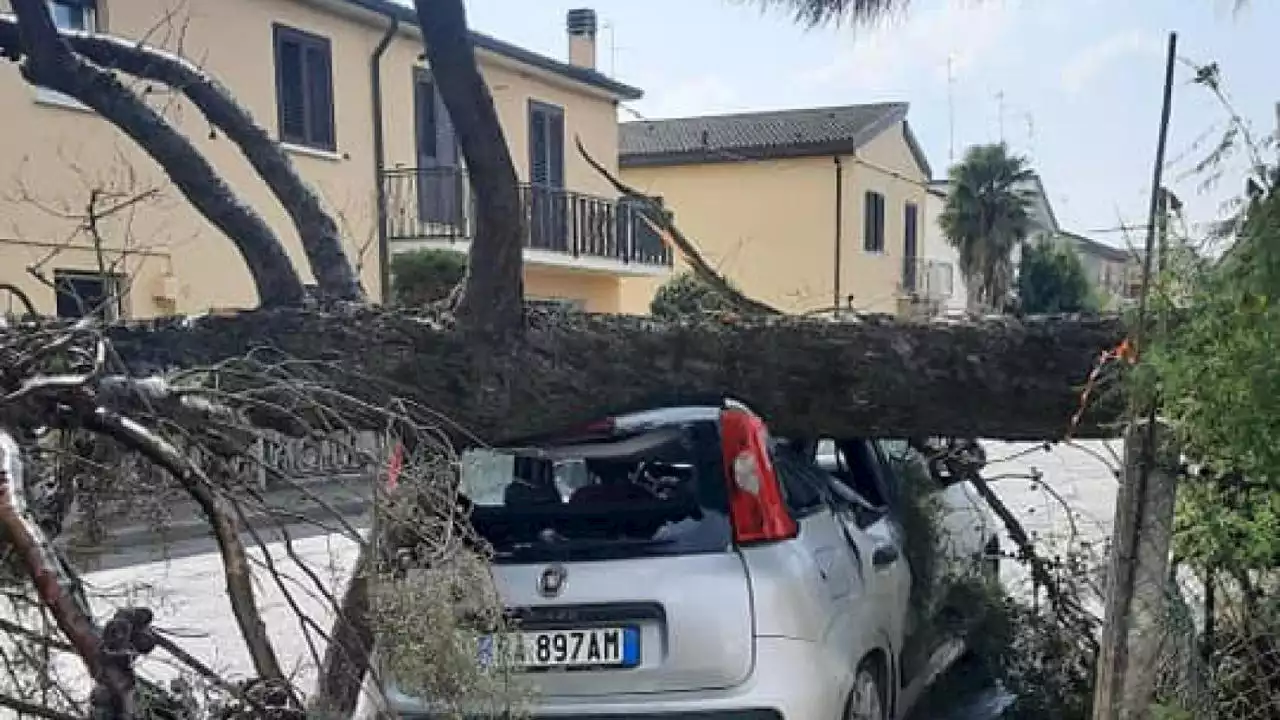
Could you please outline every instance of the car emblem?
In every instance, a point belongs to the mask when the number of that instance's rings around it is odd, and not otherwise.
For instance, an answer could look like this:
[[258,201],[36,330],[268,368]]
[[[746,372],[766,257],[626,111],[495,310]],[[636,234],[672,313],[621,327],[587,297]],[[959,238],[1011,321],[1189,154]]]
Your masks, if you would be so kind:
[[545,569],[540,575],[538,579],[538,591],[541,596],[550,598],[558,596],[562,591],[567,574],[566,569],[559,565],[554,565]]

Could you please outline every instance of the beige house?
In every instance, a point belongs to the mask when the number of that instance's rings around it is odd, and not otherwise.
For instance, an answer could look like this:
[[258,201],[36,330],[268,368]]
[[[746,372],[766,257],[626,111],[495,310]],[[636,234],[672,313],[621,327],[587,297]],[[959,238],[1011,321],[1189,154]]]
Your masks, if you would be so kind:
[[[949,293],[950,268],[922,259],[925,208],[930,168],[908,124],[906,103],[885,103],[622,123],[620,159],[624,181],[643,191],[661,196],[680,228],[696,242],[711,262],[745,292],[791,313],[846,307],[896,313],[903,301],[916,295]],[[634,305],[653,292],[653,282],[629,281],[627,303]]]
[[[389,254],[412,248],[466,249],[473,227],[469,185],[454,135],[424,62],[414,11],[389,0],[50,0],[56,22],[63,27],[142,39],[197,61],[231,90],[256,119],[281,140],[298,170],[315,187],[338,220],[365,287],[375,297],[383,297]],[[130,317],[256,306],[248,273],[231,243],[194,212],[154,163],[120,132],[70,99],[25,83],[12,62],[0,64],[0,106],[5,107],[5,131],[0,140],[0,283],[14,284],[31,296],[41,313],[78,314],[95,299],[120,294],[109,311]],[[642,93],[595,70],[595,14],[588,9],[568,13],[567,61],[554,59],[475,33],[479,66],[493,96],[520,177],[530,229],[526,237],[526,290],[531,297],[562,299],[602,312],[621,308],[623,279],[669,275],[670,253],[637,235],[630,214],[614,202],[610,187],[572,150],[575,135],[607,166],[617,168],[616,104]],[[300,245],[285,213],[233,144],[212,131],[196,109],[166,87],[133,85],[189,137],[237,192],[275,228],[305,278],[309,278]],[[0,289],[0,314],[12,310],[12,296]]]

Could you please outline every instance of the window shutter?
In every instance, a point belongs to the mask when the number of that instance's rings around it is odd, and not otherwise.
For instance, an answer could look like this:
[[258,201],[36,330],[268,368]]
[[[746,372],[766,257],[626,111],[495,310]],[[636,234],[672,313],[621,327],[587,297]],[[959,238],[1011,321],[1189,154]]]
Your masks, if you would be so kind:
[[334,135],[334,109],[332,91],[332,71],[328,46],[321,43],[314,43],[306,47],[305,63],[308,85],[309,141],[316,146],[332,149],[336,147]]
[[530,138],[530,179],[532,184],[548,184],[550,169],[547,162],[548,157],[547,138],[547,115],[538,108],[530,108],[530,126],[529,130]]
[[548,140],[547,145],[549,169],[547,183],[553,187],[560,188],[564,187],[564,128],[563,115],[559,113],[547,113],[547,128]]
[[864,195],[864,251],[874,251],[875,210],[874,193],[868,190]]
[[302,142],[306,141],[305,106],[301,46],[295,39],[280,39],[277,45],[277,95],[280,137],[285,141]]
[[426,79],[420,77],[414,85],[414,94],[416,125],[416,138],[417,148],[420,159],[437,157],[437,145],[436,102],[434,84]]

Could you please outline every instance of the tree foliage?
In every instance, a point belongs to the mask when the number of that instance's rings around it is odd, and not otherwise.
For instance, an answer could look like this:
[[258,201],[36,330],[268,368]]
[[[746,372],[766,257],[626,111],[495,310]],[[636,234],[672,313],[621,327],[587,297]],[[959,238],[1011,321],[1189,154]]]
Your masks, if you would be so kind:
[[735,304],[732,299],[692,272],[683,272],[671,278],[659,288],[650,304],[650,313],[656,318],[667,320],[675,320],[697,316],[735,311]]
[[959,268],[969,288],[971,305],[999,308],[1004,305],[1014,282],[1012,252],[1027,236],[1029,229],[1029,197],[1023,187],[1034,176],[1024,157],[1010,153],[1006,144],[970,146],[961,162],[950,170],[950,191],[939,221],[950,244],[958,250]]
[[462,280],[466,272],[467,260],[464,254],[448,250],[418,250],[395,254],[391,261],[394,300],[398,305],[414,307],[429,304],[445,299]]
[[1022,312],[1032,314],[1055,313],[1075,313],[1094,309],[1093,290],[1079,257],[1074,249],[1056,244],[1047,239],[1033,244],[1025,245],[1021,257],[1018,279],[1018,295]]
[[1252,202],[1236,245],[1223,260],[1204,273],[1185,276],[1192,262],[1171,257],[1173,275],[1163,282],[1183,288],[1186,296],[1176,307],[1181,319],[1152,346],[1149,356],[1167,416],[1175,424],[1185,452],[1205,469],[1206,479],[1181,492],[1177,551],[1184,557],[1233,569],[1271,567],[1280,556],[1280,449],[1280,361],[1275,349],[1280,336],[1280,193],[1273,192]]

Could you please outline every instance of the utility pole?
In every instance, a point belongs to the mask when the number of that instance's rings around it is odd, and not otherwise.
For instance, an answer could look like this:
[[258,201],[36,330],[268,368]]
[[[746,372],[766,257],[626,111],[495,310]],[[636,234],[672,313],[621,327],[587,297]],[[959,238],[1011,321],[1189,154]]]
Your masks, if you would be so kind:
[[[1157,421],[1155,398],[1138,398],[1131,404],[1125,438],[1123,478],[1117,497],[1105,603],[1105,618],[1097,664],[1093,720],[1135,720],[1148,717],[1154,698],[1165,611],[1176,486],[1177,451]],[[1153,173],[1143,267],[1143,282],[1133,343],[1136,363],[1149,336],[1148,306],[1153,280],[1153,257],[1163,243],[1165,223],[1159,212],[1167,202],[1162,182],[1171,106],[1177,42],[1177,33],[1169,33],[1162,108]]]

